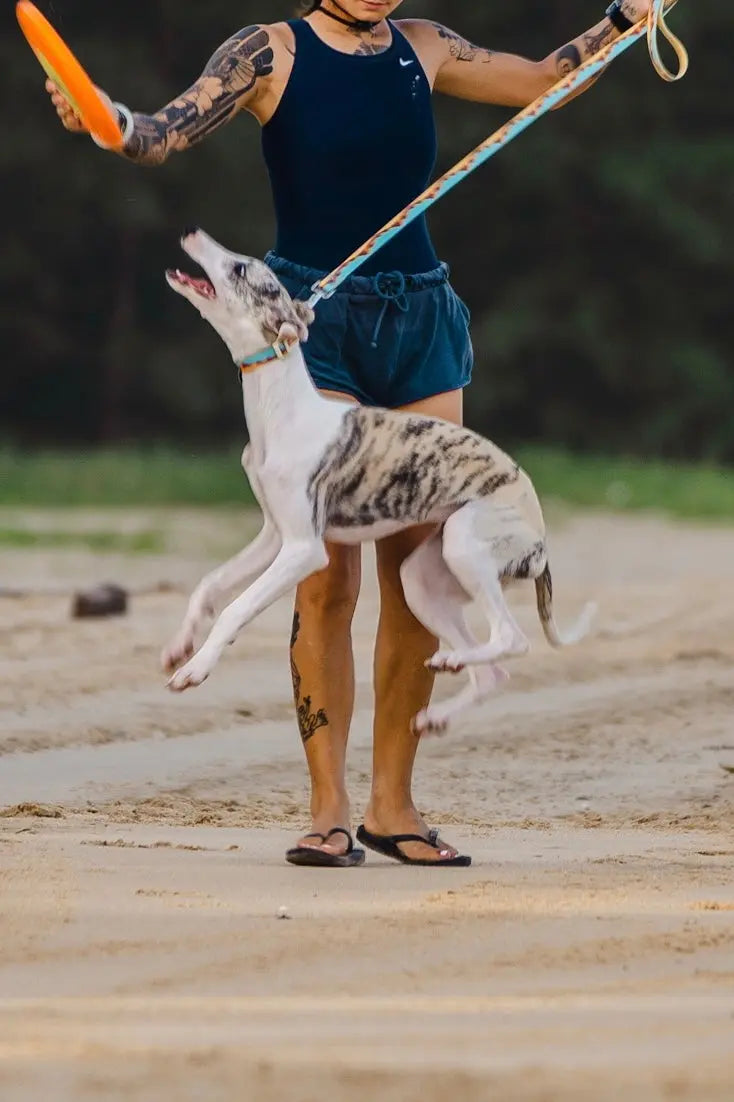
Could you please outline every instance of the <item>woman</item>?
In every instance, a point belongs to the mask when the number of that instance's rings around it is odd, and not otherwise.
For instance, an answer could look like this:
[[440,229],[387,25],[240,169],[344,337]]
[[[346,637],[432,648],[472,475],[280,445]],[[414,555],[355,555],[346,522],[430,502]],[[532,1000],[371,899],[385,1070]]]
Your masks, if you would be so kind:
[[[294,21],[247,27],[221,45],[194,86],[154,115],[135,114],[116,104],[125,136],[123,156],[142,164],[161,165],[172,152],[187,149],[246,108],[260,124],[277,217],[277,248],[266,259],[293,295],[305,296],[315,280],[339,263],[427,185],[437,150],[430,94],[435,90],[466,100],[523,107],[646,14],[650,0],[614,0],[601,22],[539,63],[477,47],[444,26],[425,20],[390,21],[402,0],[316,0]],[[451,288],[421,218],[392,239],[336,296],[320,305],[304,352],[315,384],[325,392],[353,401],[411,410],[457,422],[462,420],[462,395],[473,365],[466,310]],[[345,753],[354,700],[354,673],[350,629],[360,584],[359,548],[330,547],[330,566],[298,587],[291,644],[291,661],[297,716],[311,778],[311,829],[286,856],[294,863],[344,866],[362,863],[365,851],[353,849],[345,777]],[[372,792],[359,836],[364,843],[403,862],[448,865],[470,863],[428,829],[412,802],[411,781],[417,745],[409,720],[429,702],[433,679],[423,665],[437,643],[412,616],[403,599],[399,571],[402,561],[427,535],[416,528],[377,543],[377,560],[381,605],[374,664],[375,710]],[[67,130],[82,128],[69,105],[50,83],[53,102]]]

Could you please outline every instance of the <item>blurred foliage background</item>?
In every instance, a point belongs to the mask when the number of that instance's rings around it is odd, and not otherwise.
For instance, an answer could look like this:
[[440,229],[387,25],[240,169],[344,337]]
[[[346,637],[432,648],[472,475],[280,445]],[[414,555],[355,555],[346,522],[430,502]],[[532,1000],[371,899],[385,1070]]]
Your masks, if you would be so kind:
[[[647,457],[734,461],[734,376],[729,359],[734,340],[732,227],[734,223],[734,110],[725,75],[731,73],[734,9],[715,0],[683,0],[670,19],[691,52],[691,71],[679,85],[667,86],[655,76],[642,43],[618,60],[594,90],[545,118],[436,206],[430,220],[440,255],[450,263],[455,286],[472,309],[477,365],[467,404],[467,421],[509,447],[521,442]],[[213,331],[164,285],[163,269],[179,262],[178,233],[186,224],[199,224],[232,248],[261,256],[273,241],[272,209],[255,120],[243,115],[203,144],[157,169],[136,167],[61,129],[43,90],[43,78],[6,5],[0,47],[3,99],[0,169],[5,213],[0,270],[0,320],[4,366],[0,435],[10,445],[28,448],[170,441],[201,448],[243,437],[241,405],[228,355]],[[219,43],[241,26],[290,16],[294,5],[284,0],[210,0],[204,5],[162,0],[101,4],[96,0],[56,0],[40,4],[104,89],[137,110],[154,111],[190,83]],[[439,19],[484,46],[540,58],[601,18],[605,0],[530,0],[517,4],[475,4],[445,0],[405,0],[399,14]],[[442,171],[504,122],[510,112],[437,97]]]

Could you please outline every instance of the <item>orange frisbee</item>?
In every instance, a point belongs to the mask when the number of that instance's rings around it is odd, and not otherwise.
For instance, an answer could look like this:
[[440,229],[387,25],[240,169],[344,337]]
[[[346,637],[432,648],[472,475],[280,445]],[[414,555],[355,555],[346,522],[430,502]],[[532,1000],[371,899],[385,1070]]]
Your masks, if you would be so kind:
[[22,31],[43,69],[69,101],[92,136],[109,148],[120,149],[124,143],[116,113],[111,110],[102,98],[88,75],[66,44],[45,17],[30,0],[17,0],[16,15]]

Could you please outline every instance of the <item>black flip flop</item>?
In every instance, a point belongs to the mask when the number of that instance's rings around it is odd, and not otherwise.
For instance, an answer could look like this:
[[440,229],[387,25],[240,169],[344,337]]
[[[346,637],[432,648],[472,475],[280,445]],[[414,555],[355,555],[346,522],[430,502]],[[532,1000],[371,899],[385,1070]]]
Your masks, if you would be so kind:
[[470,866],[473,860],[467,855],[461,855],[436,861],[425,859],[414,859],[409,857],[400,850],[400,844],[410,842],[419,842],[430,846],[440,853],[440,848],[438,844],[438,831],[432,830],[427,838],[417,834],[405,834],[389,836],[380,836],[372,834],[362,824],[357,831],[357,839],[365,846],[383,855],[407,865],[465,867]]
[[349,867],[362,865],[365,860],[365,851],[354,847],[353,839],[349,831],[344,828],[337,827],[329,831],[326,835],[315,832],[304,837],[320,839],[322,845],[335,835],[342,834],[346,836],[348,843],[348,847],[345,853],[337,855],[326,852],[320,849],[298,846],[288,850],[285,855],[288,862],[295,865],[318,867]]

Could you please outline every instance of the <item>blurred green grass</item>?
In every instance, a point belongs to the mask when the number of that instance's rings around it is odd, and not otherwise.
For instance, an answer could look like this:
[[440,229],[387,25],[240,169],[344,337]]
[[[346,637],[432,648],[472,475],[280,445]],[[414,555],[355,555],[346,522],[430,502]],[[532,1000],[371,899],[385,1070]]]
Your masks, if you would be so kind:
[[161,447],[147,449],[103,448],[78,453],[46,450],[23,453],[17,449],[0,449],[0,506],[75,507],[249,505],[255,502],[240,466],[241,448],[211,453]]
[[554,498],[574,507],[622,511],[650,511],[686,520],[734,521],[734,469],[702,464],[668,462],[594,456],[576,456],[561,450],[544,447],[525,447],[516,450],[514,456],[530,474],[542,500]]
[[162,552],[166,546],[163,534],[155,531],[141,531],[129,533],[107,530],[78,531],[54,529],[35,529],[12,527],[0,527],[0,548],[21,549],[63,549],[86,548],[97,552],[148,553]]
[[[55,451],[22,452],[18,449],[0,448],[0,506],[22,507],[247,506],[254,500],[241,470],[239,448],[212,452],[157,447],[148,449],[105,448],[78,453]],[[734,470],[701,464],[686,464],[574,455],[557,448],[526,446],[512,452],[533,479],[541,499],[558,501],[572,507],[621,511],[653,511],[684,519],[734,521]],[[155,541],[155,533],[142,533],[127,538]],[[98,533],[103,544],[109,533]],[[11,531],[4,542],[15,539]]]

